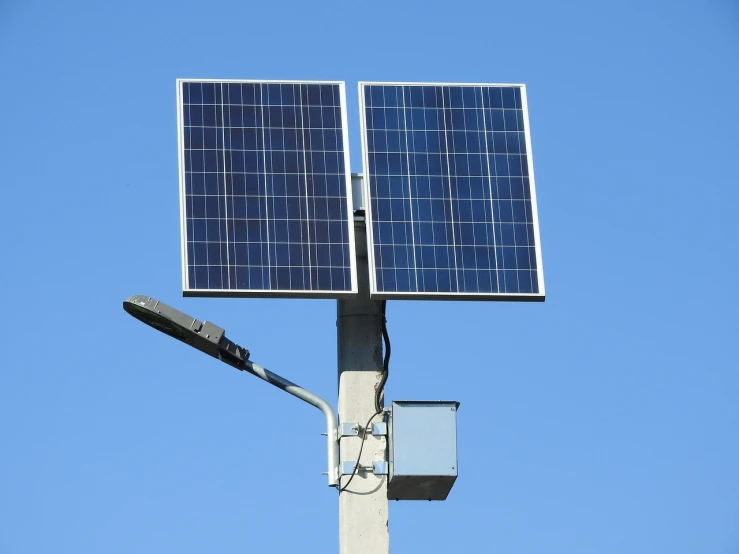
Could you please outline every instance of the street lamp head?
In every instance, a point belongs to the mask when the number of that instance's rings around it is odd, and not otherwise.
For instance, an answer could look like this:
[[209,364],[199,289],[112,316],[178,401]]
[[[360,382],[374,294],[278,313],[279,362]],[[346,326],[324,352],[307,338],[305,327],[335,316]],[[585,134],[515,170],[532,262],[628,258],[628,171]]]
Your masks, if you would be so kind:
[[226,338],[224,329],[206,321],[202,322],[150,297],[142,295],[134,295],[123,302],[123,308],[129,314],[150,326],[232,366],[243,370],[249,357],[248,350],[232,342]]

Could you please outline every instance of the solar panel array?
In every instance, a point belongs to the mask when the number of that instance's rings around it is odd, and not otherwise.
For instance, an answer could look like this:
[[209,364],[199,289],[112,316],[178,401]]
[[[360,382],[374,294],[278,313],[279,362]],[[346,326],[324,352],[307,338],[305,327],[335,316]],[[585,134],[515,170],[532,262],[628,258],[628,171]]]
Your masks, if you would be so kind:
[[[357,285],[344,84],[340,82],[177,80],[184,294],[190,296],[292,296],[337,298],[357,293]],[[544,300],[544,291],[525,90],[524,85],[486,85],[407,83],[359,83],[371,291],[373,298],[395,298]]]
[[178,80],[184,295],[283,296],[335,297],[357,291],[348,156],[344,83],[336,82],[279,82]]
[[512,300],[543,300],[544,295],[525,91],[523,85],[459,85],[360,83],[360,99],[372,291],[375,298],[482,298]]

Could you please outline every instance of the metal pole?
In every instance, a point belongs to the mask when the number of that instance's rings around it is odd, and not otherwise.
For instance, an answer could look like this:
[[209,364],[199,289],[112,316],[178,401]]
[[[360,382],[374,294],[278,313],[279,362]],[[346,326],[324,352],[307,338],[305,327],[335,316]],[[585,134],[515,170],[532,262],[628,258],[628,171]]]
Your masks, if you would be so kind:
[[[360,427],[358,436],[345,436],[340,439],[340,456],[342,462],[356,463],[365,431],[364,426],[375,411],[375,388],[382,375],[382,302],[370,300],[369,289],[365,222],[355,223],[355,236],[357,256],[358,292],[356,298],[337,301],[338,385],[338,410],[341,423],[357,423]],[[339,496],[340,554],[385,554],[389,553],[387,479],[385,475],[373,475],[373,461],[385,460],[386,438],[372,436],[370,424],[356,475],[346,489]],[[340,477],[340,488],[346,486],[350,475]],[[377,415],[372,421],[381,421],[383,416]]]
[[242,369],[318,408],[322,411],[326,419],[327,433],[328,475],[328,486],[338,486],[339,445],[337,439],[337,416],[329,403],[313,393],[252,362],[247,360]]

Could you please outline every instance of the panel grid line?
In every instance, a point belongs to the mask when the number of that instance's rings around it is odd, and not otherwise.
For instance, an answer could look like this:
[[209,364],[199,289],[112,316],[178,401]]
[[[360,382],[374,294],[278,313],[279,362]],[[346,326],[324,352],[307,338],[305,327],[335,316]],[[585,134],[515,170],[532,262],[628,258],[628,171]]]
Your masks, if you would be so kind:
[[[269,195],[268,190],[268,173],[266,172],[267,164],[267,151],[265,146],[262,147],[262,155],[264,171],[264,200],[266,237],[267,273],[268,277],[271,273],[271,259],[270,236],[269,207],[268,202]],[[264,100],[260,104],[261,119],[265,122],[264,111]],[[261,130],[263,145],[266,145],[265,127],[262,127]],[[260,99],[264,97],[263,89],[264,85],[259,84],[259,93]],[[271,279],[267,278],[265,287],[267,290],[271,289]]]
[[[225,135],[225,120],[224,105],[221,101],[221,116],[224,123],[221,134],[224,145],[222,153],[223,168],[223,179],[224,195],[223,199],[224,205],[224,218],[228,220],[228,216],[227,171],[227,166],[225,142],[226,142]],[[228,230],[226,229],[225,237],[226,249],[226,262],[227,267],[230,267],[230,255]],[[231,288],[230,283],[230,271],[226,271],[227,288]],[[221,92],[221,97],[223,100],[223,84],[220,84]]]
[[[496,282],[500,283],[499,268],[499,264],[497,250],[497,240],[496,236],[493,198],[494,196],[492,190],[492,178],[490,168],[490,161],[488,141],[485,139],[486,165],[488,174],[487,178],[490,195],[489,203],[491,212],[491,219],[492,225],[488,228],[492,230],[493,244],[493,250],[495,262],[495,266]],[[483,86],[481,89],[481,106],[483,110],[482,122],[485,137],[487,137],[487,124],[485,120],[485,107]]]
[[408,168],[408,192],[410,200],[410,208],[409,212],[410,216],[411,237],[411,241],[413,248],[413,263],[414,275],[416,290],[418,287],[418,276],[416,254],[415,228],[413,214],[413,192],[411,187],[410,152],[408,144],[407,115],[405,105],[405,95],[401,94],[402,103],[404,126],[403,134],[406,147],[405,151]]
[[[459,291],[459,269],[457,257],[456,232],[454,218],[454,212],[452,200],[453,196],[451,182],[451,169],[452,165],[449,155],[449,139],[447,129],[447,124],[446,117],[443,117],[444,125],[444,129],[445,153],[447,161],[447,174],[450,203],[450,218],[452,233],[452,250],[454,257],[454,263],[456,287]],[[441,88],[442,104],[442,108],[445,108],[444,92],[445,88]]]

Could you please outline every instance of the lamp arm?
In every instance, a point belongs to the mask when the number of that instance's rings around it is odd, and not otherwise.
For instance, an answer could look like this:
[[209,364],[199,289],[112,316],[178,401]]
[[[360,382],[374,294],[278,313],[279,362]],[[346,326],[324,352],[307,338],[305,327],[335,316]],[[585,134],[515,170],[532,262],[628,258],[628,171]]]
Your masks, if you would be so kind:
[[238,368],[248,372],[257,377],[320,409],[326,418],[327,436],[328,474],[328,485],[334,487],[338,486],[339,456],[338,429],[336,413],[329,403],[315,394],[246,359]]

